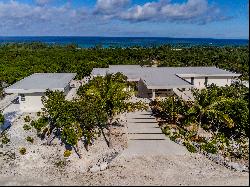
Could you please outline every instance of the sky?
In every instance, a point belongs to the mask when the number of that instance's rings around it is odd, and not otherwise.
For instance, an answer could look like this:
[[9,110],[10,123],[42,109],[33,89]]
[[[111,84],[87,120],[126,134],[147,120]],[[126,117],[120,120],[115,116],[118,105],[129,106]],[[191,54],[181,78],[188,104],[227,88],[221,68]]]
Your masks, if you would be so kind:
[[143,37],[163,37],[196,38],[249,39],[249,0],[55,0],[0,0],[0,36],[90,36]]

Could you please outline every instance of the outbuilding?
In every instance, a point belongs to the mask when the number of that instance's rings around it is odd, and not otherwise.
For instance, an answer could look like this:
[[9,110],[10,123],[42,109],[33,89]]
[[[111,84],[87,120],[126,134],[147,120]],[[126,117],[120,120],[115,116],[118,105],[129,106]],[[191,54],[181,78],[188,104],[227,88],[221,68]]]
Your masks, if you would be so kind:
[[36,112],[40,111],[43,107],[42,100],[41,102],[41,97],[44,96],[47,89],[54,91],[56,90],[61,91],[62,91],[66,96],[71,88],[70,83],[75,77],[77,73],[35,73],[25,78],[6,88],[5,89],[5,93],[14,94],[18,94],[18,99],[20,106],[20,111],[25,112]]

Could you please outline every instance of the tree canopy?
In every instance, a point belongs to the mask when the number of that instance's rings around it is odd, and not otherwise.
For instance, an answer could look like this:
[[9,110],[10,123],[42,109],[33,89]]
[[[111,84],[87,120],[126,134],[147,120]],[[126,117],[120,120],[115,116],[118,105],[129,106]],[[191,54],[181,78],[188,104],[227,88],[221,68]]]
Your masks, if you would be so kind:
[[249,50],[248,46],[236,47],[207,47],[203,46],[191,47],[182,47],[181,50],[174,50],[174,47],[167,45],[156,47],[146,48],[140,47],[118,48],[97,48],[99,47],[83,49],[78,48],[77,45],[68,45],[64,46],[56,45],[50,45],[42,43],[15,43],[11,44],[4,44],[0,45],[0,80],[5,82],[11,84],[35,72],[77,72],[77,79],[81,79],[85,76],[88,76],[94,67],[108,67],[108,65],[127,64],[152,65],[153,60],[157,61],[158,66],[214,66],[243,74],[242,78],[248,80],[249,68]]

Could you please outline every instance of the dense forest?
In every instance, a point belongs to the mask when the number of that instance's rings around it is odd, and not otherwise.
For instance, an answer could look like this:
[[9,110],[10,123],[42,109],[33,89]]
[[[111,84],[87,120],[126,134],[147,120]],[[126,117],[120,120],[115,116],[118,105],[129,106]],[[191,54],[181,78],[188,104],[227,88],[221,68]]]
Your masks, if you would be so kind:
[[11,84],[35,72],[77,72],[77,78],[82,78],[87,75],[89,75],[93,67],[106,67],[110,64],[131,64],[150,65],[154,62],[157,62],[158,66],[214,66],[243,74],[242,79],[248,80],[249,66],[248,67],[249,57],[249,46],[235,47],[209,47],[203,46],[177,49],[169,45],[165,45],[157,47],[145,48],[141,47],[119,48],[105,48],[97,47],[85,49],[81,49],[76,44],[71,44],[63,46],[40,43],[24,43],[20,44],[15,43],[11,44],[4,44],[0,45],[0,81],[3,83]]

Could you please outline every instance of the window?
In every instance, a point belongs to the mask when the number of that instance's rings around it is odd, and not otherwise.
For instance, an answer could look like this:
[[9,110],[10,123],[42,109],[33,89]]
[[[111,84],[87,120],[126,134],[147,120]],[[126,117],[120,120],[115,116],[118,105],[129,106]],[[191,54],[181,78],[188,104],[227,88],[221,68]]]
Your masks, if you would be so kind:
[[25,101],[25,95],[24,94],[20,94],[21,100],[21,101]]
[[204,83],[206,87],[208,84],[208,77],[205,77],[205,83]]
[[194,77],[191,77],[191,84],[194,85]]

